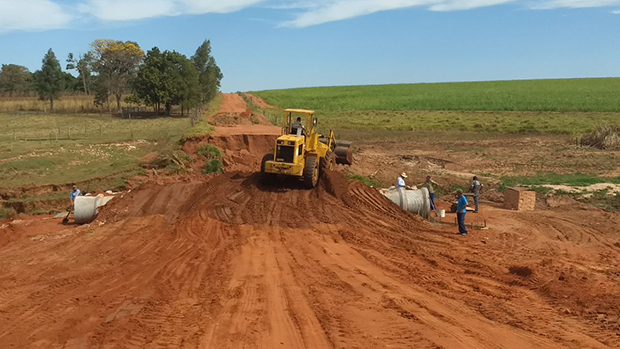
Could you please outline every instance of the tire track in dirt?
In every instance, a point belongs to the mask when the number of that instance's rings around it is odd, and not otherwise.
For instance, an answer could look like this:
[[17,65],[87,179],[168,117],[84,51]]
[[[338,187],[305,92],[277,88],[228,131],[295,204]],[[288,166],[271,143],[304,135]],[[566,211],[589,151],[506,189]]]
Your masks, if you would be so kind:
[[[618,271],[619,250],[610,241],[604,227],[591,226],[584,235],[597,237],[575,241],[552,240],[549,236],[521,227],[512,238],[502,229],[485,245],[455,237],[397,208],[374,190],[346,180],[340,173],[330,173],[320,189],[300,190],[293,184],[278,188],[259,185],[256,174],[233,173],[214,177],[208,181],[143,186],[106,207],[98,222],[45,235],[44,240],[19,239],[0,249],[0,283],[0,341],[8,348],[116,347],[123,348],[376,348],[381,347],[404,348],[603,348],[620,346],[612,318],[618,309]],[[536,229],[576,229],[575,221],[564,221],[548,213],[549,225],[535,225]],[[521,264],[533,270],[530,276],[511,275],[508,268]],[[585,245],[590,248],[580,263],[568,263]],[[606,270],[596,270],[594,263],[610,263]],[[592,282],[602,287],[588,287]]]

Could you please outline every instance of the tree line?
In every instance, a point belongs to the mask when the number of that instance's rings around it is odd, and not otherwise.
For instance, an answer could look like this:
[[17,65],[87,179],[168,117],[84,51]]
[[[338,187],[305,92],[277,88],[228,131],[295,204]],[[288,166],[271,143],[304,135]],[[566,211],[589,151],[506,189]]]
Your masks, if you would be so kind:
[[[96,105],[102,107],[106,106],[111,110],[111,101],[115,102],[116,110],[120,112],[123,95],[131,94],[125,97],[126,102],[152,106],[156,112],[170,114],[173,105],[181,106],[182,113],[193,108],[199,108],[212,100],[218,93],[223,75],[212,54],[210,41],[206,40],[198,48],[193,56],[189,57],[175,51],[160,50],[157,46],[145,53],[136,42],[105,39],[97,39],[90,45],[90,49],[86,54],[76,55],[69,53],[64,72],[53,50],[49,49],[43,58],[41,68],[32,74],[26,67],[13,64],[2,65],[0,72],[0,92],[10,97],[37,94],[40,99],[49,101],[52,112],[55,100],[67,93],[81,93],[93,96]],[[66,71],[76,71],[76,77]]]

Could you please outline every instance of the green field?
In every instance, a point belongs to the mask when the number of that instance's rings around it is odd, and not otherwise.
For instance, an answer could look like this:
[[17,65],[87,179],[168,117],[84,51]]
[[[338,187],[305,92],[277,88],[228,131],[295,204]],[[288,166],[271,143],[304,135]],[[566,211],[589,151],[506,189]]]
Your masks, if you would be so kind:
[[[586,113],[570,112],[566,113],[548,112],[499,112],[419,111],[357,111],[345,110],[341,111],[316,109],[321,131],[332,129],[339,131],[349,130],[400,131],[445,131],[474,132],[509,133],[541,133],[578,135],[590,131],[601,124],[620,123],[620,113]],[[280,115],[280,111],[264,110],[271,120]]]
[[591,79],[541,80],[450,83],[382,85],[364,86],[306,88],[251,92],[263,98],[269,103],[276,106],[314,109],[319,110],[388,110],[393,111],[416,110],[494,111],[563,111],[586,112],[620,112],[620,78]]
[[[52,114],[30,113],[0,113],[0,122],[3,126],[3,131],[0,135],[0,193],[9,198],[6,202],[41,200],[48,200],[64,197],[66,193],[57,193],[54,188],[45,186],[57,186],[62,191],[72,183],[78,183],[84,191],[111,190],[124,188],[126,180],[144,172],[139,166],[145,155],[152,153],[166,153],[179,146],[179,141],[183,138],[191,137],[210,132],[214,128],[203,121],[192,129],[189,117],[155,117],[130,120],[104,114]],[[222,98],[218,97],[205,109],[204,114],[212,113],[218,108]],[[34,198],[28,194],[20,195],[18,188],[40,187],[42,189],[29,191],[38,193]]]

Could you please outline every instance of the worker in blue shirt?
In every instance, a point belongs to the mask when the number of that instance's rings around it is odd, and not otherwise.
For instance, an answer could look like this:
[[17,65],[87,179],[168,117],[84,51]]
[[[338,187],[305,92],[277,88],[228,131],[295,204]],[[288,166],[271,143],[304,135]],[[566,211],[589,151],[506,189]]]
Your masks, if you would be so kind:
[[81,191],[78,189],[76,185],[73,185],[72,190],[70,196],[72,206],[74,202],[76,197],[81,195]]
[[457,209],[457,213],[459,232],[460,236],[467,236],[468,234],[465,224],[465,219],[466,211],[468,204],[467,198],[463,195],[463,191],[459,189],[455,192],[458,200]]

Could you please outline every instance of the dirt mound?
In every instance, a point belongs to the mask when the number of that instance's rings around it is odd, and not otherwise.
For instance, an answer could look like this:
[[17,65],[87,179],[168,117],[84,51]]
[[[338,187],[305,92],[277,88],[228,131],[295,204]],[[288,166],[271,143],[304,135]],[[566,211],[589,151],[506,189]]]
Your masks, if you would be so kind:
[[610,150],[620,150],[620,126],[614,125],[603,125],[588,133],[582,136],[580,142],[581,145],[584,146],[594,147],[599,149]]
[[262,115],[253,113],[249,108],[245,112],[238,113],[220,112],[211,116],[208,121],[215,126],[224,127],[239,125],[271,125],[269,121]]
[[225,135],[215,134],[198,141],[189,141],[184,144],[182,150],[189,154],[195,154],[199,146],[206,144],[211,144],[216,146],[221,149],[224,168],[224,172],[247,171],[256,171],[260,169],[260,165],[262,158],[265,154],[273,151],[274,145],[279,133],[275,134],[270,134],[235,134]]
[[246,93],[245,96],[248,99],[255,105],[259,108],[266,109],[275,109],[275,107],[270,105],[261,98],[257,96],[250,94]]
[[[0,329],[0,339],[6,347],[261,348],[400,347],[505,348],[617,347],[618,286],[616,261],[620,250],[613,245],[603,253],[582,258],[609,258],[608,274],[579,265],[566,266],[561,249],[536,252],[536,247],[557,243],[557,239],[535,244],[510,234],[493,236],[486,244],[445,233],[399,209],[373,189],[346,179],[340,172],[328,173],[317,189],[307,191],[290,184],[274,187],[262,187],[256,174],[235,172],[217,176],[208,181],[143,186],[108,204],[94,224],[52,232],[39,239],[16,239],[0,249]],[[527,275],[522,267],[510,271],[515,259],[537,272]],[[580,240],[605,249],[606,238],[598,233],[596,241]],[[550,257],[541,263],[531,256],[536,253]],[[549,216],[544,219],[555,224],[569,224]]]
[[244,100],[240,95],[236,94],[222,94],[223,99],[219,107],[218,113],[234,113],[238,114],[246,112],[247,108],[246,102]]

